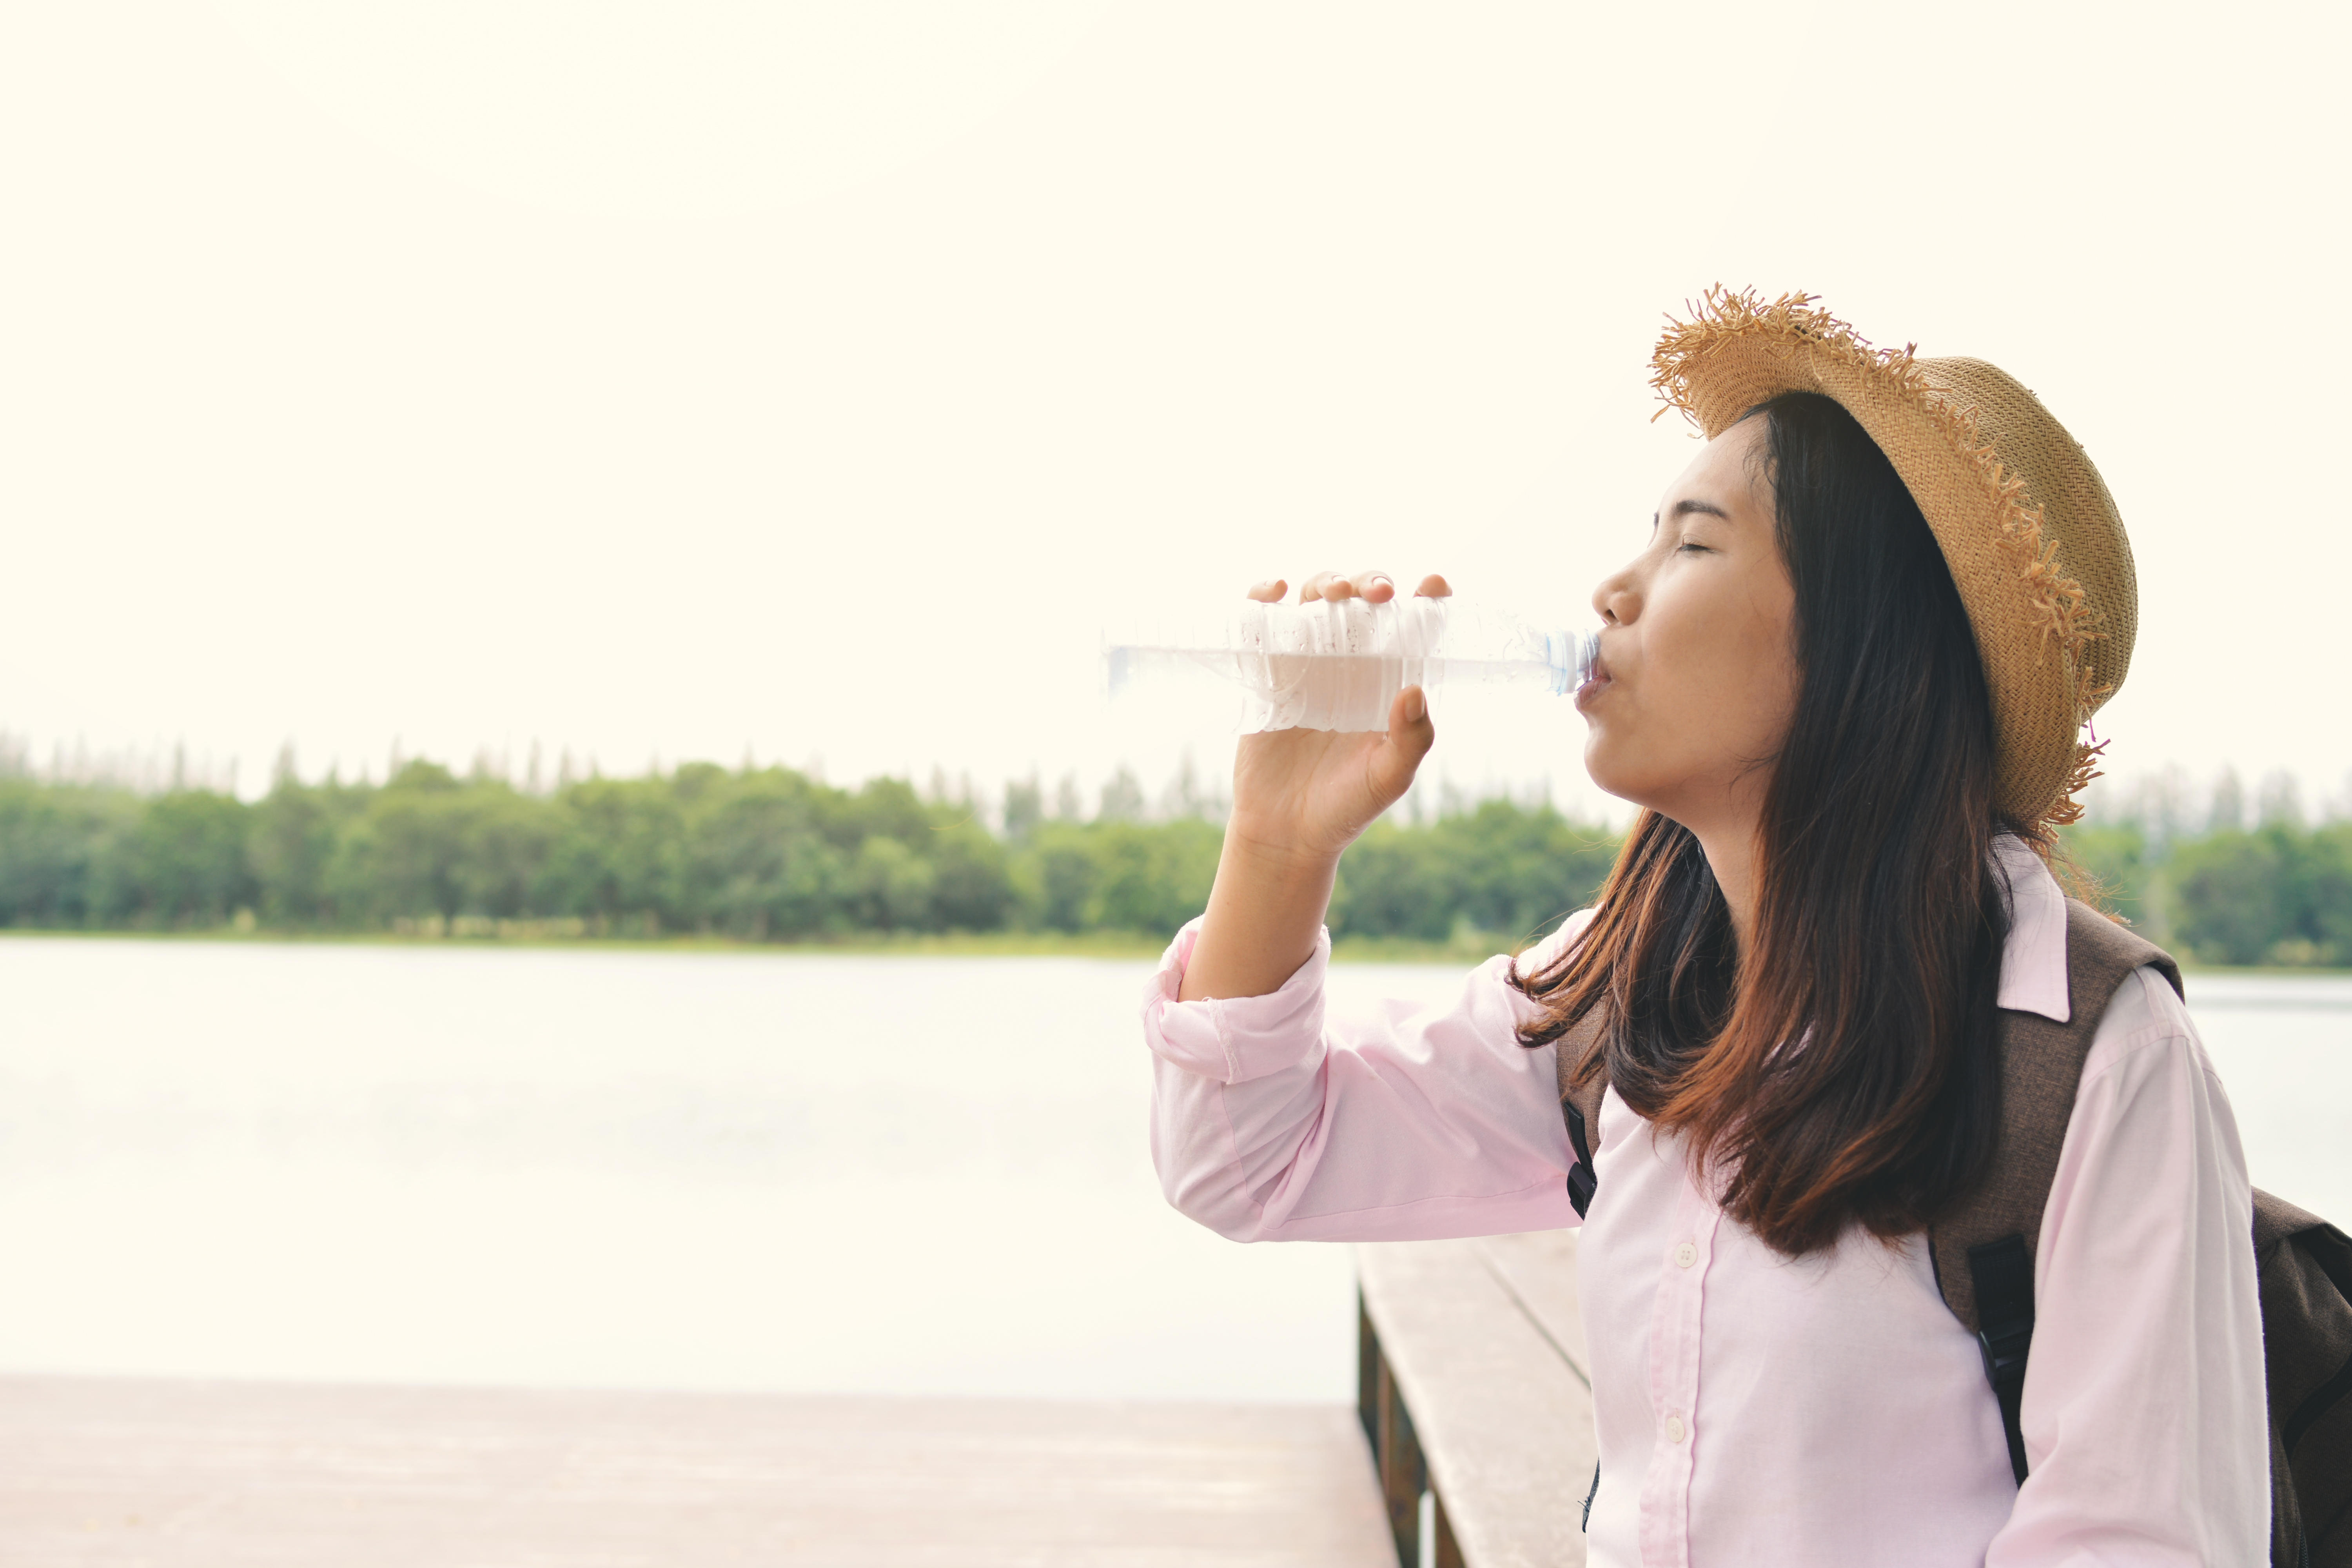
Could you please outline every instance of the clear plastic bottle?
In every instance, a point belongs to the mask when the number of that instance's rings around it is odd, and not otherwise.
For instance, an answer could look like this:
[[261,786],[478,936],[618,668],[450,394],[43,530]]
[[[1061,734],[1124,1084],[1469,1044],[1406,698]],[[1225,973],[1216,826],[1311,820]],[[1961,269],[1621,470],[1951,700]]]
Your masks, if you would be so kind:
[[1224,622],[1106,639],[1107,675],[1114,695],[1148,671],[1205,668],[1241,686],[1246,698],[1242,733],[1299,728],[1339,731],[1384,731],[1394,695],[1409,684],[1433,690],[1448,683],[1509,684],[1566,695],[1584,682],[1597,652],[1598,634],[1540,630],[1515,618],[1444,598],[1402,597],[1376,605],[1359,598],[1297,605],[1248,602]]

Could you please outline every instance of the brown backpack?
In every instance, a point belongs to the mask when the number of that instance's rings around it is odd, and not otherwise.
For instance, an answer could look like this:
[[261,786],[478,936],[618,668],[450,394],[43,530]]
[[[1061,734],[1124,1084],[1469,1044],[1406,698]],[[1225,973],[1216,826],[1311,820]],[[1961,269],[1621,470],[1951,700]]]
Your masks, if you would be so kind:
[[[2033,1325],[2033,1260],[2044,1207],[2092,1038],[2110,998],[2134,969],[2152,965],[2180,994],[2179,967],[2168,955],[2079,901],[2068,900],[2069,1023],[2014,1010],[2001,1014],[2002,1122],[1991,1172],[1979,1191],[1929,1237],[1937,1278],[1948,1307],[1979,1340],[2007,1435],[2013,1469],[2021,1484],[2027,1472],[2019,1407]],[[2252,1226],[2263,1324],[2272,1455],[2273,1568],[2352,1568],[2352,1241],[2332,1225],[2257,1190]],[[1563,1109],[1577,1161],[1567,1180],[1570,1199],[1581,1215],[1596,1193],[1588,1130],[1596,1128],[1607,1076],[1571,1089],[1570,1078],[1601,1037],[1597,1015],[1561,1038],[1559,1056]]]

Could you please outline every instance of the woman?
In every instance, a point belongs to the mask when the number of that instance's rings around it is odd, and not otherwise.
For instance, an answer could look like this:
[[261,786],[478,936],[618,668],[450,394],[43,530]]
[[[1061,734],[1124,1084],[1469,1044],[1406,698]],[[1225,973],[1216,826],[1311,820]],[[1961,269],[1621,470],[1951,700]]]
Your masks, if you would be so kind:
[[[1449,1006],[1326,1026],[1322,918],[1340,850],[1405,790],[1435,737],[1419,690],[1400,693],[1384,735],[1284,731],[1244,738],[1232,816],[1209,909],[1171,944],[1145,1010],[1156,1069],[1153,1153],[1172,1204],[1235,1239],[1425,1239],[1579,1225],[1562,1098],[1599,1088],[1594,1194],[1578,1254],[1601,1466],[1587,1533],[1598,1564],[2257,1563],[2267,1552],[2267,1444],[2247,1176],[2231,1115],[2179,998],[2155,969],[2130,971],[2101,999],[2032,1252],[2038,1319],[2021,1397],[2021,1486],[1977,1342],[1939,1289],[1933,1235],[1989,1179],[2000,1127],[2003,1018],[2072,1026],[2066,903],[2045,862],[2092,756],[2077,731],[2126,672],[2137,605],[2122,523],[2089,460],[2024,388],[1987,364],[1874,352],[1804,299],[1717,294],[1660,345],[1657,384],[1711,439],[1665,495],[1643,552],[1597,588],[1601,660],[1578,698],[1594,782],[1643,808],[1600,901],[1518,958],[1482,965]],[[1393,595],[1386,576],[1311,578],[1302,599]]]

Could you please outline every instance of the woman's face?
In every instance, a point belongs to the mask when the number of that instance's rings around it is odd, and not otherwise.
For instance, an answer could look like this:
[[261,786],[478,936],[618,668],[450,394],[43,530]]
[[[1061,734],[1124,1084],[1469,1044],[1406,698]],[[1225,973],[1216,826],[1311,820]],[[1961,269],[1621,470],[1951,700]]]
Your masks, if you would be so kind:
[[1753,822],[1795,702],[1799,679],[1794,655],[1793,591],[1775,538],[1775,511],[1763,457],[1765,420],[1752,417],[1727,430],[1707,445],[1664,496],[1647,549],[1598,586],[1592,601],[1603,622],[1600,662],[1575,700],[1590,724],[1585,756],[1591,778],[1607,792],[1661,813],[1705,837],[1714,828]]

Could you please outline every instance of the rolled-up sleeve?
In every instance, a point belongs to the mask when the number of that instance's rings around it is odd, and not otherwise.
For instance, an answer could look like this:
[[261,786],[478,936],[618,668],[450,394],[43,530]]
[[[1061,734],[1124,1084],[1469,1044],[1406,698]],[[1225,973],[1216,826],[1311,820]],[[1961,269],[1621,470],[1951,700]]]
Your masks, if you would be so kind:
[[[1437,1007],[1388,1003],[1361,1017],[1327,1016],[1328,931],[1311,957],[1276,992],[1255,998],[1178,1001],[1199,922],[1178,933],[1146,992],[1144,1037],[1154,1058],[1151,1150],[1165,1194],[1178,1210],[1232,1239],[1426,1239],[1561,1227],[1578,1223],[1563,1183],[1571,1156],[1559,1105],[1553,1049],[1522,1047],[1516,1037],[1530,1005],[1507,984],[1510,959],[1499,955],[1470,973],[1454,999]],[[1579,916],[1528,959],[1538,963],[1583,929]]]

